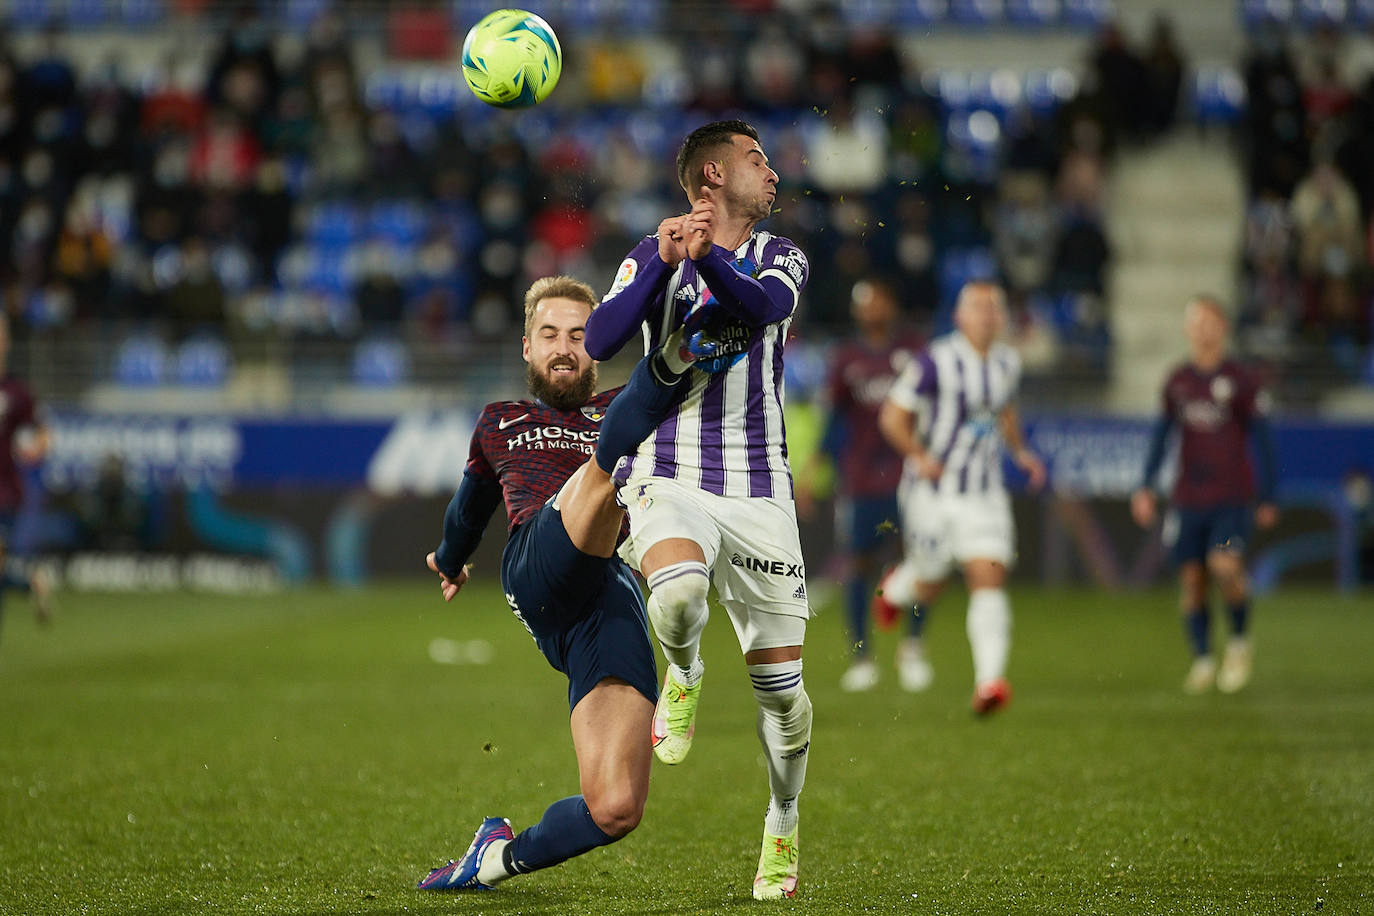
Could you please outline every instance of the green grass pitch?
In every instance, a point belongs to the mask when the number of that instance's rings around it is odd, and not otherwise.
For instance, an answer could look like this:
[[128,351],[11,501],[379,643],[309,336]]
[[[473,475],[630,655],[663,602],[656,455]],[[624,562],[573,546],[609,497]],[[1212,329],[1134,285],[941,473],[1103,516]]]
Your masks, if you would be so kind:
[[20,596],[6,601],[0,660],[0,914],[398,913],[643,914],[726,913],[785,907],[798,913],[1051,914],[1374,913],[1374,602],[1314,589],[1262,599],[1255,614],[1257,677],[1242,695],[1187,698],[1178,689],[1187,662],[1170,592],[1116,594],[1015,586],[1014,704],[984,722],[967,712],[970,672],[961,595],[952,592],[936,610],[927,636],[938,679],[927,695],[902,694],[890,667],[895,635],[875,638],[885,677],[875,693],[854,698],[836,689],[846,650],[837,607],[825,607],[808,634],[806,681],[816,709],[812,754],[802,806],[800,896],[783,904],[757,904],[749,897],[767,791],[748,683],[730,625],[719,612],[706,631],[707,674],[693,756],[677,769],[656,765],[645,822],[623,842],[485,894],[429,894],[413,888],[429,867],[463,852],[481,815],[506,814],[519,829],[577,786],[561,676],[548,669],[488,578],[446,607],[428,579],[356,590],[313,589],[267,597],[65,595],[55,626],[40,632]]

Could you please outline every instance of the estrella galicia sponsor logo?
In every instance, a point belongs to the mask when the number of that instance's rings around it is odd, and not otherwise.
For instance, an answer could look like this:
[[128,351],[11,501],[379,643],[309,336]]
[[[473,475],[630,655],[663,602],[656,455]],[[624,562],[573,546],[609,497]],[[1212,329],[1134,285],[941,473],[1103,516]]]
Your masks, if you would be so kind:
[[731,555],[730,560],[732,565],[751,571],[761,572],[771,575],[805,579],[804,564],[798,563],[792,563],[764,558],[746,556],[736,552]]
[[799,748],[795,750],[785,753],[779,755],[781,760],[793,760],[798,759],[807,754],[809,747],[809,740]]

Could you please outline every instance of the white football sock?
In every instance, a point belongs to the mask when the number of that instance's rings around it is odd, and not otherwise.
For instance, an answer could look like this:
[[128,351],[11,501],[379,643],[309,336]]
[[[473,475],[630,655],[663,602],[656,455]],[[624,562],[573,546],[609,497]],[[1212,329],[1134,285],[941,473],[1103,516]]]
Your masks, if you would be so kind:
[[781,799],[772,796],[765,818],[765,831],[774,836],[789,836],[797,827],[799,819],[796,798]]
[[758,705],[757,731],[767,759],[770,791],[774,800],[795,800],[804,785],[812,723],[812,707],[802,682],[802,660],[747,666]]
[[692,687],[700,680],[704,672],[704,664],[699,655],[687,668],[670,662],[670,669],[675,681],[685,687]]
[[483,852],[477,873],[477,879],[484,884],[493,885],[512,876],[506,869],[503,863],[503,853],[510,840],[494,840]]
[[981,684],[1004,676],[1010,649],[1012,621],[1009,602],[1005,590],[998,588],[975,589],[971,594],[966,620],[966,627],[973,659],[975,684]]

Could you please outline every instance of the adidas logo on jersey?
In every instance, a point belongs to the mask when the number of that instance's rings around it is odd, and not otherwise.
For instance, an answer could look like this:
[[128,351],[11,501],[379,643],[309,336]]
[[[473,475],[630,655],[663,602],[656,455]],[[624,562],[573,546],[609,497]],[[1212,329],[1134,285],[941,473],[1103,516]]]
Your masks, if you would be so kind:
[[798,599],[806,599],[806,594],[805,585],[801,583],[793,593],[793,598]]

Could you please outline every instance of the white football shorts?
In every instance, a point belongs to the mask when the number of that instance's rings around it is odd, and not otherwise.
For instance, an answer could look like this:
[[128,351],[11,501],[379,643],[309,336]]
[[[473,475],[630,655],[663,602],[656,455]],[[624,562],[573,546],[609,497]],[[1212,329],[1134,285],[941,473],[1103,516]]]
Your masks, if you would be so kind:
[[640,557],[658,542],[679,537],[695,541],[702,549],[716,589],[732,621],[743,650],[802,644],[805,620],[812,614],[807,597],[805,570],[793,501],[784,498],[719,496],[668,477],[634,477],[625,483],[618,495],[630,518],[630,534],[619,550],[623,559],[638,570]]
[[1015,532],[1009,496],[1004,489],[967,493],[946,493],[937,491],[930,481],[922,480],[913,484],[904,484],[899,493],[905,554],[921,582],[943,581],[957,566],[976,559],[997,561],[1010,570],[1014,565],[1016,555]]

